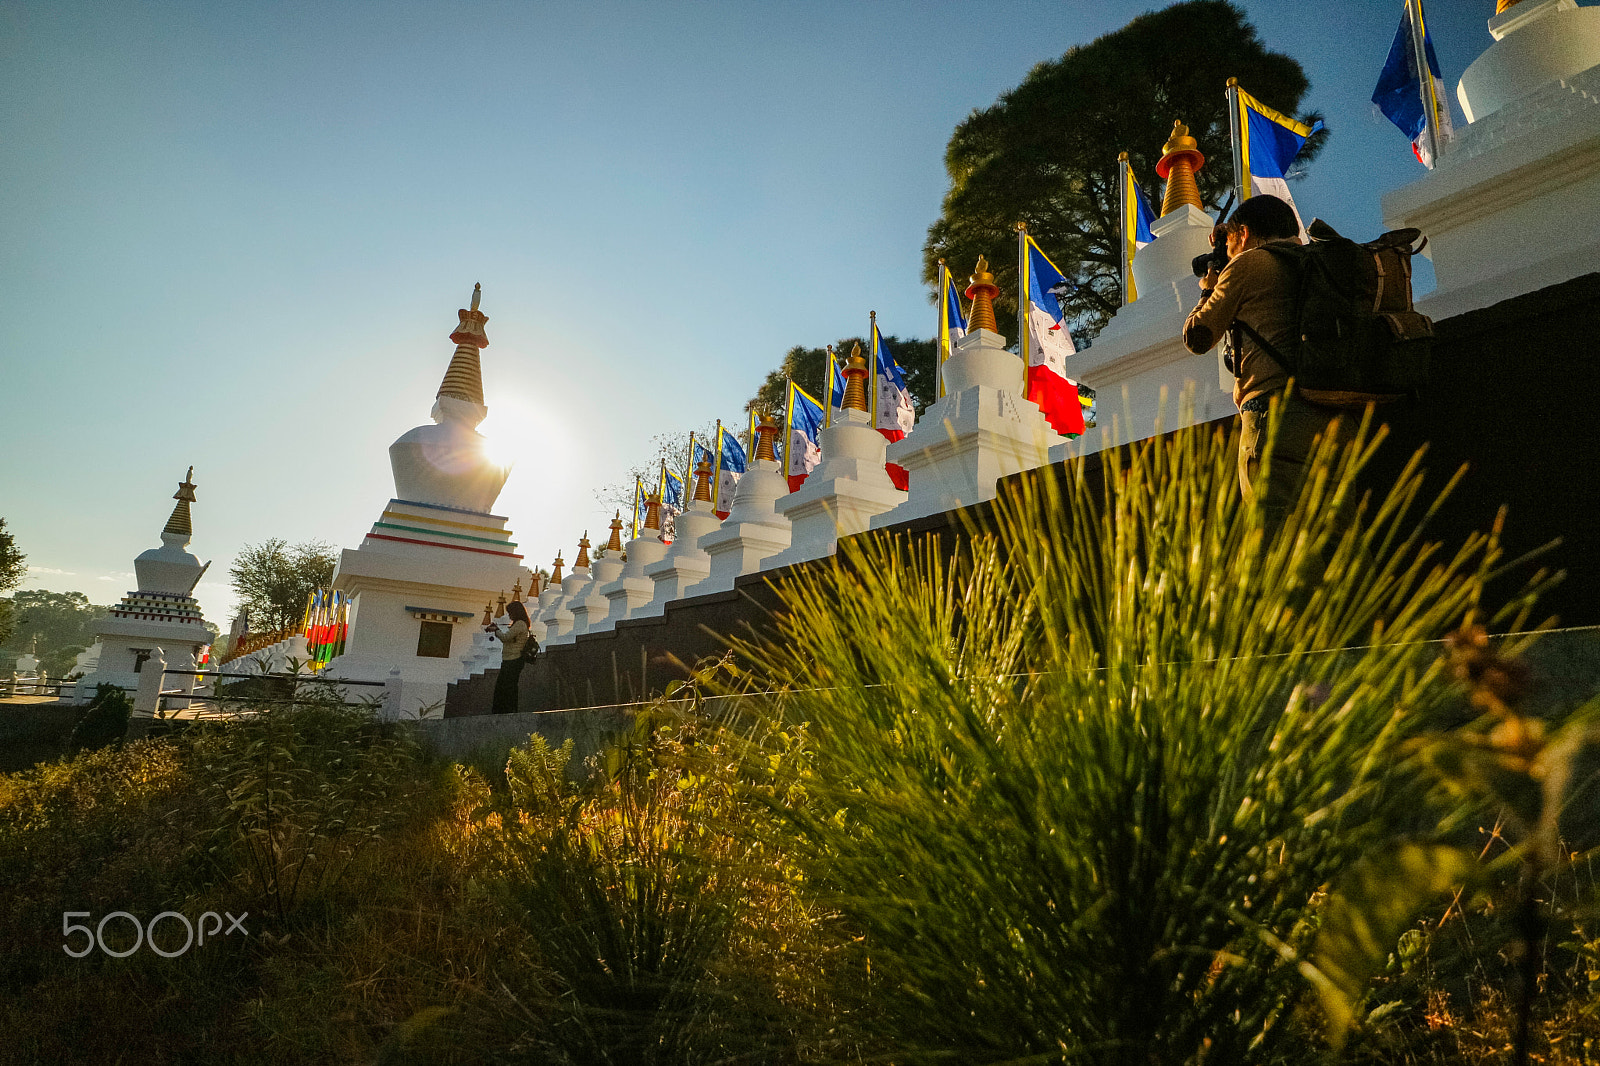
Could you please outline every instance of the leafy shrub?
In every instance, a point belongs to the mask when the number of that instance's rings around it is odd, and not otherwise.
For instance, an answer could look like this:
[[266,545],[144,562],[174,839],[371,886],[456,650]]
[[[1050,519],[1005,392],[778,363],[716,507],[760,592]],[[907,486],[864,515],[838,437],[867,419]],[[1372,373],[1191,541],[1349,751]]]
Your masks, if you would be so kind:
[[85,711],[74,726],[69,742],[69,750],[76,752],[101,748],[120,740],[126,733],[133,705],[121,687],[106,684],[97,685],[95,694]]
[[411,775],[405,772],[417,757],[410,735],[377,723],[369,710],[306,704],[208,728],[193,744],[198,798],[207,810],[194,845],[223,886],[283,919],[309,895],[333,889],[358,854],[396,826]]

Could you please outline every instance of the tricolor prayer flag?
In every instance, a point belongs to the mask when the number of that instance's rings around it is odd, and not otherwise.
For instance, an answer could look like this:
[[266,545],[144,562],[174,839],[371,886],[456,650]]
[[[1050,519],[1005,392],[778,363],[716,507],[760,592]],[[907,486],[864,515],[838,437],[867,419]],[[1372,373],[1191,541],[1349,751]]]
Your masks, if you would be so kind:
[[822,406],[790,380],[788,387],[786,410],[786,423],[787,427],[784,468],[790,492],[797,490],[804,482],[809,474],[821,461],[820,437],[824,419]]
[[[874,316],[871,323],[871,338],[874,391],[873,396],[873,425],[890,442],[902,440],[914,425],[915,413],[903,372],[882,337]],[[886,463],[885,468],[895,488],[905,491],[908,487],[908,472],[895,463]]]
[[946,394],[941,366],[955,351],[956,346],[966,334],[967,324],[961,305],[959,288],[954,284],[948,268],[941,259],[939,266],[939,316],[937,332],[938,346],[936,357],[939,398]]
[[718,423],[718,444],[715,474],[712,487],[713,499],[713,510],[719,518],[726,519],[731,509],[731,505],[739,478],[746,471],[748,463],[746,450],[735,434],[728,432]]
[[1025,397],[1038,405],[1051,427],[1058,433],[1069,438],[1081,435],[1085,428],[1078,396],[1078,383],[1068,375],[1066,360],[1076,352],[1059,299],[1071,292],[1073,285],[1036,245],[1024,228],[1018,233],[1022,244],[1020,256],[1022,305],[1025,309],[1024,324],[1026,335],[1023,348],[1028,352]]
[[661,478],[659,490],[661,505],[660,517],[661,527],[659,538],[669,544],[673,538],[673,519],[685,509],[685,481],[673,471],[669,470],[663,460],[661,466]]
[[1299,214],[1288,188],[1287,176],[1293,162],[1309,137],[1323,128],[1320,120],[1308,126],[1257,101],[1230,79],[1227,90],[1230,109],[1237,189],[1240,202],[1254,195],[1270,194],[1284,200]]
[[1379,110],[1411,140],[1414,153],[1422,164],[1431,169],[1436,165],[1439,151],[1454,133],[1439,64],[1423,15],[1422,0],[1405,0],[1401,21],[1372,97]]
[[1125,152],[1119,158],[1120,185],[1121,189],[1122,269],[1125,305],[1138,299],[1131,266],[1137,252],[1156,239],[1151,227],[1157,218],[1136,180]]

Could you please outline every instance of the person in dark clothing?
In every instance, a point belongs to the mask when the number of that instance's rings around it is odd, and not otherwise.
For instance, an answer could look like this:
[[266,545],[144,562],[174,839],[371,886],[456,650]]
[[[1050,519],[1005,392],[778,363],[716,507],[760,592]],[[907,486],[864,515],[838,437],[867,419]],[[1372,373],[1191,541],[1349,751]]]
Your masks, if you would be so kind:
[[[1271,346],[1281,348],[1294,338],[1298,277],[1292,267],[1262,246],[1272,243],[1300,244],[1300,223],[1289,203],[1269,195],[1258,195],[1244,201],[1225,224],[1230,262],[1219,272],[1214,265],[1201,283],[1201,301],[1188,317],[1183,330],[1183,344],[1196,355],[1210,350],[1220,341],[1225,341],[1235,378],[1234,397],[1242,418],[1238,476],[1245,497],[1258,496],[1268,530],[1277,529],[1294,500],[1314,443],[1320,433],[1340,433],[1339,410],[1310,402],[1298,393],[1282,396],[1289,374],[1250,334],[1251,329]],[[1267,437],[1269,403],[1277,395],[1281,408],[1277,438],[1266,482],[1260,478],[1261,452]]]
[[502,647],[502,659],[493,695],[492,710],[495,714],[511,713],[517,710],[519,680],[524,664],[524,650],[531,637],[527,612],[523,604],[515,600],[506,605],[506,613],[512,624],[502,633],[497,634]]

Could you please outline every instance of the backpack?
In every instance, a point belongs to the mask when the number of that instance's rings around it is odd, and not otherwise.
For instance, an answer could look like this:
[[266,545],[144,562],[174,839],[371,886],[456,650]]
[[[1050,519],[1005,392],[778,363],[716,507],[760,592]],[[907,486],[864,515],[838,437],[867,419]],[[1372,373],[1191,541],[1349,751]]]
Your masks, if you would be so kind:
[[1427,242],[1412,247],[1421,233],[1415,227],[1386,232],[1374,241],[1360,244],[1342,236],[1321,220],[1314,220],[1308,231],[1312,243],[1304,245],[1273,243],[1261,247],[1293,267],[1300,277],[1295,313],[1299,336],[1281,348],[1273,346],[1244,322],[1236,323],[1296,380],[1297,390],[1309,400],[1335,406],[1357,406],[1400,399],[1416,392],[1427,385],[1434,333],[1432,319],[1413,310],[1410,260]]

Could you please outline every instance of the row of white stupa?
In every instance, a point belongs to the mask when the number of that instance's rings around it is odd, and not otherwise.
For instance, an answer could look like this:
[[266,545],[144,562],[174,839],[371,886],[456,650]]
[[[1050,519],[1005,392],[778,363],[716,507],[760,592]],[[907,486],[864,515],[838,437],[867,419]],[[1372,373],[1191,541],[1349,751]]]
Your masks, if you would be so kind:
[[[1196,388],[1193,410],[1165,410],[1167,428],[1230,415],[1229,382],[1215,357],[1190,355],[1179,342],[1183,318],[1199,297],[1188,263],[1207,248],[1213,223],[1192,191],[1199,154],[1176,136],[1165,148],[1172,161],[1162,214],[1132,267],[1139,299],[1121,308],[1090,348],[1073,357],[1073,374],[1101,395],[1101,426],[1069,444],[1051,432],[1036,406],[1022,397],[1023,369],[986,311],[993,279],[974,276],[972,330],[940,368],[945,392],[903,440],[889,445],[855,406],[822,433],[822,462],[794,494],[772,459],[770,423],[722,523],[702,497],[680,517],[670,546],[651,528],[619,550],[616,522],[609,551],[590,565],[582,548],[573,571],[538,595],[535,632],[547,646],[610,629],[623,619],[659,616],[674,599],[730,589],[738,576],[832,554],[840,537],[991,499],[1002,476],[1155,432],[1164,407],[1186,387]],[[1495,42],[1467,70],[1457,91],[1469,122],[1441,152],[1437,170],[1383,198],[1387,225],[1418,225],[1429,237],[1438,288],[1417,307],[1437,318],[1462,313],[1600,269],[1600,8],[1579,8],[1570,0],[1500,0],[1505,9],[1488,21]],[[476,427],[486,417],[479,354],[488,344],[476,291],[451,338],[458,344],[427,424],[404,434],[389,448],[396,492],[358,548],[343,551],[333,585],[353,597],[346,651],[327,666],[325,676],[389,683],[389,715],[437,714],[449,683],[496,663],[499,652],[478,624],[484,604],[519,586],[527,575],[504,518],[491,513],[508,473],[488,460]],[[132,609],[183,610],[174,580],[149,587],[141,569],[139,594],[174,598],[124,604]],[[895,490],[882,467],[888,459],[910,472],[909,493]]]

